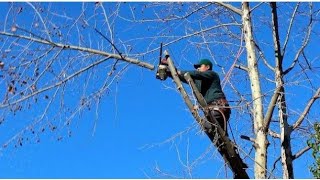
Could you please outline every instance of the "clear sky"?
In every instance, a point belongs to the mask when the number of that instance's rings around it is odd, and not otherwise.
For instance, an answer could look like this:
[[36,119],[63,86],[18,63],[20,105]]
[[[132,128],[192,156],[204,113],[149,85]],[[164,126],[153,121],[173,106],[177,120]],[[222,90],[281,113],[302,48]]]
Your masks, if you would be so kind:
[[[155,79],[155,71],[148,70],[134,65],[129,65],[124,74],[113,83],[102,98],[98,107],[93,102],[91,108],[76,115],[70,127],[66,127],[64,123],[71,114],[67,111],[61,111],[59,101],[53,103],[48,113],[39,125],[35,136],[30,129],[23,135],[24,139],[22,146],[14,139],[6,148],[2,148],[0,152],[0,178],[7,178],[226,178],[232,178],[232,174],[227,170],[227,177],[224,169],[227,169],[215,148],[211,146],[209,139],[200,131],[171,80],[164,82]],[[191,33],[192,29],[185,30],[183,23],[176,22],[172,24],[138,23],[130,23],[126,20],[132,17],[132,9],[136,6],[135,18],[140,19],[151,19],[164,11],[163,7],[151,6],[147,8],[141,3],[126,3],[119,6],[115,3],[103,3],[113,27],[114,40],[123,52],[125,48],[122,44],[130,44],[134,46],[131,54],[142,53],[158,47],[160,42],[169,42],[184,33]],[[72,28],[67,40],[72,44],[100,48],[106,46],[105,51],[110,51],[110,47],[107,42],[92,29],[94,25],[105,34],[108,34],[108,27],[103,18],[102,9],[94,11],[94,2],[85,4],[86,11],[85,15],[90,25],[82,29],[80,25]],[[103,84],[107,73],[112,63],[107,62],[100,66],[91,74],[85,74],[67,86],[65,95],[57,97],[63,99],[67,107],[72,107],[77,103],[85,86],[88,90],[88,94]],[[9,114],[0,126],[0,143],[4,144],[40,116],[47,104],[41,101],[30,109],[14,114]],[[17,13],[7,13],[11,3],[0,2],[0,30],[2,31],[5,21],[7,31],[13,22],[21,27],[34,30],[44,36],[45,32],[35,29],[29,24],[39,17],[31,10],[31,6],[24,3],[14,5],[13,11],[19,11],[19,7],[23,7],[18,15],[11,15]],[[193,52],[189,49],[198,45],[186,46],[190,42],[183,40],[163,48],[169,50],[173,59],[179,68],[189,68],[201,57],[212,57],[208,51],[200,48]],[[55,13],[47,15],[52,22],[56,22],[56,26],[72,27],[72,22],[80,16],[80,10],[84,8],[81,3],[43,3],[45,7]],[[236,109],[232,114],[230,124],[237,143],[248,153],[252,147],[250,143],[239,138],[240,135],[250,133],[248,117],[244,120],[240,119]],[[307,170],[312,160],[309,152],[294,162],[295,178],[312,178],[312,174]],[[55,64],[54,68],[63,67],[67,64],[64,60],[70,55],[78,58],[72,58],[74,67],[81,67],[86,65],[87,61],[81,60],[82,56],[74,52],[70,52],[60,55],[59,65]],[[214,45],[215,58],[219,65],[226,65],[226,71],[233,61],[225,61],[223,48],[218,45]],[[204,16],[204,24],[192,23],[199,17],[191,17],[188,27],[196,29],[200,26],[204,28],[216,23],[208,21]],[[144,55],[141,60],[157,65],[159,51]],[[53,131],[46,127],[40,134],[42,125],[48,122],[58,125],[58,129]],[[277,158],[276,148],[270,152],[270,159],[268,167],[272,167],[273,160]],[[165,35],[161,38],[154,38],[169,30],[175,30],[175,35]],[[189,8],[181,6],[179,11],[175,11],[178,15],[183,13]],[[41,83],[45,86],[51,75],[47,75]],[[223,79],[223,71],[219,67],[215,69]],[[235,95],[227,94],[228,100],[236,100]],[[6,49],[7,41],[1,45],[1,53]],[[238,85],[247,84],[249,79],[243,79]],[[249,157],[244,160],[252,167],[252,161]],[[119,16],[113,17],[113,11],[117,8]],[[253,178],[253,169],[249,168],[247,172]],[[234,46],[230,51],[237,52],[239,46]],[[260,38],[262,29],[257,28],[259,33],[256,38]],[[227,85],[226,92],[231,92],[231,88]],[[309,92],[303,95],[309,97],[313,93]],[[72,66],[65,71],[73,72]],[[201,37],[196,37],[194,41],[200,41]],[[96,11],[99,15],[90,17]],[[6,84],[1,80],[2,89]],[[47,92],[51,97],[54,91]],[[5,91],[0,91],[1,98]],[[263,89],[270,88],[264,84]],[[86,39],[80,42],[79,37]],[[316,61],[320,57],[313,56]],[[4,110],[0,110],[1,114],[5,114]],[[126,66],[120,63],[120,68]],[[251,151],[250,157],[255,157]],[[312,47],[316,42],[311,41]],[[299,147],[305,146],[301,142]],[[59,37],[52,38],[58,41]],[[310,57],[315,52],[310,52]],[[262,41],[267,44],[268,40]],[[88,83],[85,78],[90,79]],[[234,102],[230,104],[236,106]]]

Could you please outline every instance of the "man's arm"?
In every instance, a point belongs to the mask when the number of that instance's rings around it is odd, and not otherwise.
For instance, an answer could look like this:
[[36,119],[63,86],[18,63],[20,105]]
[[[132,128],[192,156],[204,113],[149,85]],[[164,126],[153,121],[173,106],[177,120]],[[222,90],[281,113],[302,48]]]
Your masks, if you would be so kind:
[[[180,71],[176,69],[179,79],[184,83],[188,83],[184,77],[184,73],[183,73]],[[171,78],[172,78],[172,75],[170,71],[167,71],[167,76]]]
[[188,72],[190,75],[192,79],[202,80],[206,80],[214,78],[215,74],[214,76],[214,73],[211,71],[202,72],[194,70],[192,71],[181,71],[180,74],[183,78],[183,75]]

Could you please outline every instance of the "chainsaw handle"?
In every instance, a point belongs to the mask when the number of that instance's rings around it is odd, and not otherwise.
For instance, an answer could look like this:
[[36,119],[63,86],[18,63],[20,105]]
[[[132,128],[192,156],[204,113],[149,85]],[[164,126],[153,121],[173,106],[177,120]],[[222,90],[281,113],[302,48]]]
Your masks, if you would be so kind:
[[162,56],[162,51],[163,43],[161,43],[160,45],[160,49],[159,62],[159,66],[161,64]]

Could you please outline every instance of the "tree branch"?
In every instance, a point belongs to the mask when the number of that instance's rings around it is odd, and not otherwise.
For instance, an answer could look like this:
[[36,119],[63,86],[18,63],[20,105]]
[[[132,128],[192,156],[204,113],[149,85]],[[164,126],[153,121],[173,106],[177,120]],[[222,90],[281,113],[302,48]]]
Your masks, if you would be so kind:
[[[164,42],[163,47],[168,46],[174,43],[176,43],[184,39],[195,36],[199,34],[219,28],[227,26],[241,26],[241,24],[235,23],[224,23],[226,24],[221,24],[204,29],[200,30],[201,31],[197,31],[193,33],[182,36],[178,38],[167,43],[165,43]],[[151,50],[144,53],[139,54],[142,55],[143,55],[154,52],[154,51],[159,50],[159,47],[152,49]]]
[[293,161],[294,160],[298,158],[312,148],[308,146],[306,146],[306,147],[302,149],[294,155],[292,157]]
[[[276,163],[280,161],[281,157],[280,155],[280,157],[276,159],[276,160],[273,164],[273,170],[272,168],[271,173],[273,173],[273,171],[274,171],[276,167]],[[270,176],[272,175],[269,175],[268,179],[270,179]]]
[[30,98],[36,95],[49,90],[53,88],[57,87],[63,84],[73,78],[77,76],[83,72],[104,62],[110,58],[107,57],[100,60],[89,65],[70,75],[64,79],[56,83],[43,88],[23,97],[13,102],[9,102],[4,104],[0,104],[0,109],[2,109],[12,105],[14,105]]
[[320,87],[316,92],[315,94],[309,101],[303,112],[299,118],[294,124],[292,128],[294,129],[292,130],[294,130],[300,126],[304,119],[306,115],[307,115],[311,108],[314,102],[319,98],[320,98]]
[[[181,81],[178,76],[178,74],[172,61],[170,57],[168,57],[168,67],[171,73],[173,79],[176,84],[177,88],[181,94],[185,102],[193,116],[196,120],[201,126],[201,128],[205,128],[203,126],[204,123],[199,114],[198,111],[194,110],[194,106],[188,95],[183,86]],[[165,55],[169,55],[169,54],[166,50],[164,53]]]
[[40,39],[22,35],[15,34],[4,32],[0,32],[0,35],[8,36],[13,37],[20,38],[28,40],[35,42],[54,46],[59,47],[64,49],[77,50],[94,54],[105,56],[109,58],[112,58],[128,62],[129,63],[135,64],[142,67],[152,70],[154,69],[154,65],[150,64],[146,62],[140,61],[137,59],[130,58],[126,57],[123,58],[123,55],[122,57],[118,54],[113,54],[98,50],[94,49],[77,46],[64,44],[60,43],[50,42],[52,41]]
[[269,129],[268,131],[269,135],[275,138],[279,138],[280,140],[280,134],[277,133]]
[[193,10],[194,11],[188,12],[183,16],[176,16],[175,14],[175,17],[162,18],[157,15],[157,19],[146,19],[140,20],[135,18],[134,14],[132,15],[133,17],[133,19],[129,19],[120,15],[119,14],[119,18],[120,18],[127,21],[132,22],[140,23],[153,22],[165,22],[179,20],[183,20],[191,16],[199,11],[208,7],[212,5],[214,3],[210,2],[198,8]]
[[266,66],[273,71],[274,71],[274,67],[271,66],[266,59],[263,53],[258,44],[254,41],[253,41],[255,46],[257,49],[259,53],[259,54],[263,61]]
[[239,137],[245,140],[247,140],[253,143],[254,143],[254,146],[256,144],[255,139],[247,136],[246,135],[242,135]]
[[248,72],[249,71],[247,67],[242,65],[237,64],[236,63],[234,67],[245,71]]
[[221,2],[213,2],[216,4],[224,7],[232,11],[241,16],[243,15],[241,14],[243,14],[241,10],[229,4]]
[[261,5],[265,3],[266,2],[262,2],[260,3],[254,7],[250,9],[250,13],[260,6]]
[[51,41],[51,39],[47,26],[46,28],[46,24],[42,18],[42,17],[39,12],[30,2],[26,2],[28,5],[32,7],[38,16],[42,23],[44,27],[46,33],[50,41]]
[[308,30],[304,39],[304,41],[301,47],[298,51],[290,67],[286,70],[285,70],[283,74],[285,75],[291,71],[295,66],[296,65],[298,60],[300,56],[303,52],[309,41],[310,41],[310,37],[312,29],[312,24],[313,22],[312,15],[310,15],[309,23],[308,26]]
[[274,110],[275,106],[276,108],[276,103],[278,98],[280,94],[281,87],[279,86],[275,91],[270,101],[267,112],[265,116],[264,123],[265,121],[265,125],[264,130],[265,132],[269,132],[268,131],[272,117]]
[[289,27],[286,34],[286,37],[284,45],[282,49],[282,56],[284,57],[286,50],[287,45],[291,31],[293,23],[293,21],[295,17],[297,11],[300,4],[300,2],[298,2],[292,15],[290,22]]

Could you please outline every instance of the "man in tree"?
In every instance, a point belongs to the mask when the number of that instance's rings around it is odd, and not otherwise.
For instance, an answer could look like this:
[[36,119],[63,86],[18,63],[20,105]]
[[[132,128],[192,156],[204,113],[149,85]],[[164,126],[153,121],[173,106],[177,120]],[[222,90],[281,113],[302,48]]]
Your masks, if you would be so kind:
[[[229,119],[231,112],[228,102],[225,95],[222,90],[219,76],[216,72],[212,71],[212,62],[207,59],[201,59],[198,64],[194,64],[194,68],[197,70],[185,71],[177,71],[180,79],[182,82],[187,83],[186,79],[184,77],[184,73],[189,73],[191,77],[195,82],[197,88],[204,98],[207,104],[207,108],[209,108],[211,115],[218,121],[220,126],[225,131],[227,136],[227,128],[226,124]],[[171,72],[167,75],[172,78]],[[162,63],[166,64],[166,60],[163,60]]]

